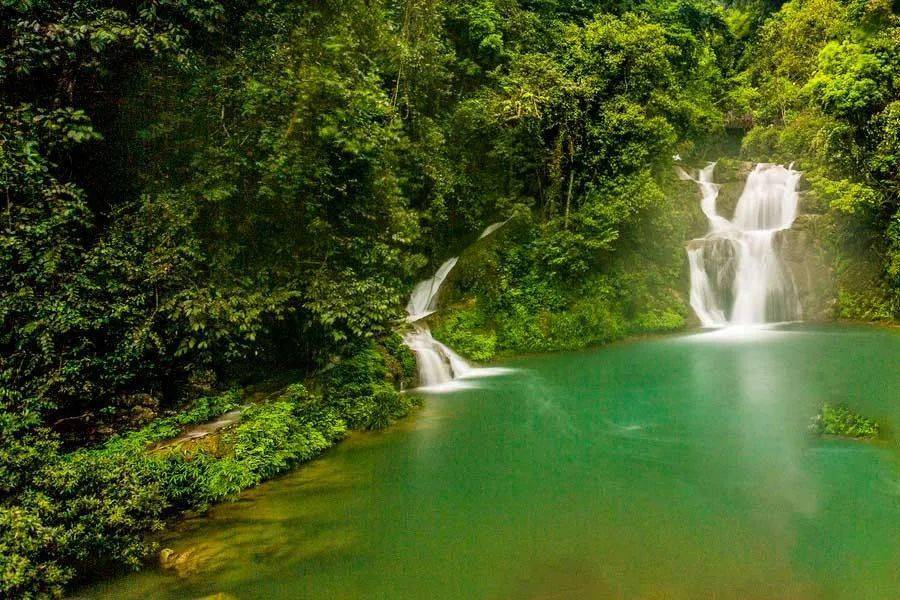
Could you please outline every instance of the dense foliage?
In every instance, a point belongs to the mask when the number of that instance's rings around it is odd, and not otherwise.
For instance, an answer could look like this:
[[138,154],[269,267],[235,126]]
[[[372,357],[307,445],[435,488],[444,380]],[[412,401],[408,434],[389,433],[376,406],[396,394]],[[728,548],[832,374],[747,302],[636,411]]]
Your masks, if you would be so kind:
[[[142,536],[170,514],[224,497],[319,451],[348,427],[377,427],[406,412],[410,402],[394,388],[412,366],[393,335],[411,282],[472,241],[486,224],[510,218],[508,225],[473,248],[452,284],[454,308],[441,315],[434,332],[472,358],[484,361],[500,351],[568,348],[682,326],[687,315],[682,242],[699,232],[694,197],[670,176],[674,156],[700,161],[723,139],[743,136],[742,154],[753,159],[799,161],[828,225],[823,229],[838,277],[839,317],[892,318],[900,309],[898,24],[889,0],[807,0],[718,3],[711,0],[257,0],[141,0],[137,2],[10,0],[0,4],[0,466],[0,591],[11,596],[57,596],[69,580],[106,562],[135,566],[146,551]],[[225,451],[162,459],[147,446],[228,407],[196,400],[289,369],[315,378],[316,394],[298,393],[249,409]]]
[[578,348],[612,341],[630,335],[679,329],[685,325],[687,313],[683,292],[682,240],[688,238],[692,225],[686,204],[679,204],[674,198],[693,198],[691,183],[677,190],[665,187],[669,194],[657,190],[654,206],[642,215],[642,227],[628,233],[638,239],[651,231],[656,235],[643,238],[650,243],[629,248],[627,240],[620,241],[617,253],[609,252],[597,255],[582,273],[560,275],[547,263],[546,245],[554,230],[515,219],[494,237],[479,242],[463,254],[449,282],[453,289],[444,298],[450,304],[432,319],[434,335],[468,358],[477,361],[489,360],[498,353],[546,351]]
[[683,264],[681,246],[693,226],[687,205],[663,189],[673,154],[694,152],[696,142],[712,134],[723,134],[723,118],[716,106],[718,85],[730,73],[729,36],[722,10],[711,3],[646,4],[565,24],[551,21],[538,53],[531,46],[509,53],[495,85],[462,104],[476,121],[480,136],[489,131],[488,154],[509,165],[502,194],[518,205],[517,218],[502,246],[486,250],[477,268],[455,287],[474,299],[442,319],[435,332],[472,359],[486,359],[496,350],[534,351],[576,347],[612,340],[630,333],[677,328],[684,324],[685,304],[679,293]]

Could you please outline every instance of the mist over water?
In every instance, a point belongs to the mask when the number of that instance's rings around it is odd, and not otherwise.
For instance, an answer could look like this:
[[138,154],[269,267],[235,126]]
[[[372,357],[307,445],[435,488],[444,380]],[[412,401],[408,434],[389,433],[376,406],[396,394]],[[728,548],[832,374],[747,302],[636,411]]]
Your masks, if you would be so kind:
[[730,221],[717,213],[718,185],[712,181],[715,164],[711,163],[699,172],[696,181],[701,191],[701,207],[709,222],[709,231],[705,237],[689,241],[687,247],[691,277],[690,303],[703,326],[710,327],[734,324],[746,325],[796,320],[801,318],[801,309],[795,287],[776,249],[775,238],[778,232],[790,228],[797,216],[798,198],[797,187],[801,174],[789,167],[765,163],[758,164],[750,174],[735,209],[734,217]]

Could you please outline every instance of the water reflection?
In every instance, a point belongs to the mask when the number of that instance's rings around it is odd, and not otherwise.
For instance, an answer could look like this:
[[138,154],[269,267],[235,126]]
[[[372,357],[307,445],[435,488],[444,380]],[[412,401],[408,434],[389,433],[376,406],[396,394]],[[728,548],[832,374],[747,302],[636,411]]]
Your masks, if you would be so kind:
[[91,589],[86,597],[181,599],[226,592],[242,599],[321,598],[473,599],[528,598],[750,598],[829,599],[890,598],[899,588],[900,471],[886,445],[812,439],[806,432],[807,421],[823,398],[840,397],[864,407],[879,407],[881,421],[900,423],[899,386],[889,369],[900,355],[900,338],[854,329],[846,335],[793,326],[740,334],[715,332],[514,361],[510,375],[477,380],[477,387],[426,396],[426,406],[412,418],[385,432],[357,434],[316,461],[186,525],[164,545],[203,558],[195,570],[144,572]]

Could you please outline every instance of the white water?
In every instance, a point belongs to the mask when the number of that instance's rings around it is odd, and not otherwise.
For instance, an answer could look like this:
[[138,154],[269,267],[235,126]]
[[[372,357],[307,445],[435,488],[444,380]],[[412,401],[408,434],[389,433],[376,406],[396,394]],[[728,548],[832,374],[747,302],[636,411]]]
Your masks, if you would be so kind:
[[718,214],[716,204],[719,188],[712,180],[715,164],[711,163],[699,172],[696,181],[701,191],[701,207],[709,222],[710,229],[706,236],[689,242],[687,247],[691,276],[690,303],[704,326],[747,325],[799,319],[801,312],[795,288],[777,253],[774,242],[777,232],[789,228],[796,217],[798,202],[797,187],[801,174],[790,167],[761,163],[751,172],[736,206],[734,218],[730,221]]
[[457,263],[459,257],[453,257],[444,262],[438,269],[434,276],[418,283],[414,287],[406,308],[408,314],[407,321],[412,322],[417,321],[434,312],[436,305],[437,295],[444,280]]
[[428,327],[423,324],[416,324],[413,330],[405,336],[405,344],[415,353],[419,372],[419,384],[424,387],[431,387],[445,384],[472,371],[472,367],[462,358],[445,345],[434,339]]
[[[422,281],[415,285],[406,308],[408,314],[407,320],[414,328],[404,336],[405,344],[416,354],[420,385],[424,387],[450,389],[447,384],[460,378],[476,374],[483,375],[500,374],[504,369],[476,369],[451,349],[433,338],[429,328],[421,319],[435,312],[437,305],[438,294],[443,283],[458,261],[458,256],[445,261],[431,278]],[[508,220],[489,225],[481,234],[478,239],[486,237],[504,225]]]
[[479,240],[484,238],[488,236],[501,227],[508,223],[512,217],[510,217],[503,221],[497,222],[490,225],[486,227],[478,237]]

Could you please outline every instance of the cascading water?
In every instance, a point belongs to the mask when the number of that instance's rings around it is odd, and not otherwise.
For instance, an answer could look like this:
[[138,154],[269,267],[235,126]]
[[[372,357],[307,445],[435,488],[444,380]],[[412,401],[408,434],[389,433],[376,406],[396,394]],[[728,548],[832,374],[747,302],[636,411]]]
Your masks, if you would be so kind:
[[421,324],[415,324],[414,329],[405,336],[405,344],[416,354],[420,382],[422,386],[428,387],[440,385],[467,374],[472,371],[472,367],[463,359],[446,346],[433,338],[427,325]]
[[443,263],[431,278],[421,281],[414,287],[406,308],[409,322],[417,321],[433,313],[436,307],[437,294],[445,278],[457,263],[459,257],[453,257]]
[[716,205],[719,188],[712,180],[715,162],[700,171],[696,181],[702,193],[701,207],[709,222],[710,230],[705,237],[693,240],[686,245],[691,275],[690,303],[703,326],[743,325],[800,319],[801,309],[793,283],[785,269],[775,247],[776,232],[790,228],[796,216],[798,201],[797,187],[801,174],[790,167],[761,163],[751,172],[736,206],[732,222],[717,214]]
[[[459,257],[453,257],[444,262],[431,278],[421,281],[414,287],[406,308],[408,314],[407,321],[412,324],[412,330],[406,334],[404,340],[406,344],[416,355],[420,384],[426,387],[438,386],[470,373],[474,370],[465,360],[445,345],[434,339],[427,325],[421,320],[437,310],[438,293],[447,276],[457,263]],[[489,225],[478,238],[479,240],[489,235],[505,224],[508,220]]]
[[416,355],[421,386],[432,386],[445,383],[468,372],[471,368],[464,360],[446,346],[433,338],[427,325],[418,321],[434,312],[436,308],[436,298],[443,281],[456,264],[458,257],[453,257],[443,263],[433,277],[419,282],[414,288],[407,305],[408,320],[414,327],[405,337],[405,342]]

